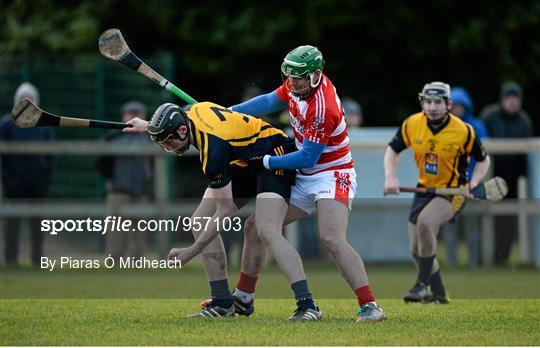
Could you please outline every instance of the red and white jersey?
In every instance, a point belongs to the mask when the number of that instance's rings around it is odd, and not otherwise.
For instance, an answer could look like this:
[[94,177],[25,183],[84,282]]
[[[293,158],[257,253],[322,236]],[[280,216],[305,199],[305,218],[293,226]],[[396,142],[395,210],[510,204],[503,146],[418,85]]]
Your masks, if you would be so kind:
[[326,145],[320,158],[314,167],[298,170],[302,175],[312,175],[319,172],[331,170],[350,168],[354,167],[349,145],[349,140],[342,105],[335,88],[331,81],[323,74],[320,84],[308,98],[304,99],[293,96],[287,85],[286,81],[276,90],[278,97],[289,105],[290,121],[295,137],[296,147],[301,151],[304,138],[312,142]]

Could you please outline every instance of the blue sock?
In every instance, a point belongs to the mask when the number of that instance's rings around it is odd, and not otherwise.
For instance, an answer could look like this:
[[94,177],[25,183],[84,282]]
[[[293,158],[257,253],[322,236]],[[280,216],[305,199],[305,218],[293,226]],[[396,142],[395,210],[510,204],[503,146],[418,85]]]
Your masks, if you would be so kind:
[[431,272],[434,260],[436,256],[437,255],[432,255],[434,256],[424,257],[418,257],[419,261],[419,266],[417,282],[421,282],[426,286],[430,284],[430,280]]
[[210,281],[211,293],[214,303],[218,306],[224,308],[230,308],[233,304],[233,298],[230,292],[227,278],[222,280]]
[[307,280],[301,280],[296,282],[291,285],[291,289],[293,290],[298,307],[306,308],[310,308],[316,310],[317,308],[314,302],[308,285]]

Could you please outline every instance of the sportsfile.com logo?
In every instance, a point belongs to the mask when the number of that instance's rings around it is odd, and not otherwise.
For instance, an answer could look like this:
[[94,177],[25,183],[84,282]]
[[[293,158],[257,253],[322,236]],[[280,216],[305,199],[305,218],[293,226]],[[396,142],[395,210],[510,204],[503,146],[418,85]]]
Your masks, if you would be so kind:
[[82,219],[43,219],[41,222],[41,231],[53,235],[57,235],[63,232],[97,232],[103,235],[109,232],[133,232],[137,231],[148,232],[203,231],[213,227],[218,231],[233,231],[237,232],[242,230],[241,220],[240,217],[226,217],[222,218],[202,217],[195,217],[179,216],[175,219],[164,219],[134,220],[118,216],[108,216],[103,219],[94,219],[90,218]]

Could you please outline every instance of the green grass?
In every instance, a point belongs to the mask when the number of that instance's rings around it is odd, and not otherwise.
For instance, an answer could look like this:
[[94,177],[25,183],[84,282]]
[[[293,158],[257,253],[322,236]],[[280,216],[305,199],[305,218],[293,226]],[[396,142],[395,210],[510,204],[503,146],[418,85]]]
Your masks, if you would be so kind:
[[133,300],[0,300],[2,305],[0,338],[1,345],[531,345],[540,342],[539,320],[540,302],[536,300],[458,300],[448,306],[403,305],[399,300],[380,300],[390,318],[384,322],[375,324],[356,324],[353,320],[354,308],[349,300],[322,300],[318,302],[325,311],[325,318],[322,322],[299,323],[287,323],[283,318],[291,312],[291,303],[287,300],[258,300],[257,313],[251,318],[220,319],[216,320],[184,319],[184,315],[198,309],[193,300]]
[[[172,299],[200,299],[208,295],[208,284],[202,267],[196,263],[184,269],[167,271],[151,270],[75,270],[49,271],[29,268],[15,269],[0,269],[0,298],[38,299],[89,298],[98,299],[125,298]],[[490,268],[476,269],[459,268],[442,270],[443,278],[452,297],[462,299],[540,299],[540,272],[530,269],[509,269]],[[412,284],[416,276],[416,272],[412,266],[405,265],[393,266],[371,266],[367,266],[370,283],[377,298],[399,299]],[[349,299],[353,296],[352,291],[333,265],[325,263],[308,264],[304,266],[313,293],[316,298]],[[257,288],[257,297],[269,299],[291,299],[291,290],[283,275],[275,265],[271,265],[262,272]],[[230,285],[234,286],[238,271],[231,271]]]
[[404,305],[399,298],[408,288],[414,279],[414,273],[409,267],[395,266],[368,267],[371,282],[376,294],[388,317],[386,321],[375,324],[357,324],[353,321],[357,307],[350,290],[334,268],[323,265],[308,265],[307,272],[312,289],[325,316],[323,322],[289,323],[284,320],[295,309],[285,278],[273,267],[267,268],[261,278],[257,293],[256,312],[251,318],[240,317],[220,320],[186,319],[185,315],[197,310],[199,301],[208,295],[208,286],[202,271],[196,266],[173,272],[145,271],[71,271],[53,272],[31,269],[0,269],[0,345],[537,345],[540,341],[540,279],[539,272],[529,269],[508,270],[490,269],[474,270],[456,269],[444,271],[444,276],[453,300],[449,306]]

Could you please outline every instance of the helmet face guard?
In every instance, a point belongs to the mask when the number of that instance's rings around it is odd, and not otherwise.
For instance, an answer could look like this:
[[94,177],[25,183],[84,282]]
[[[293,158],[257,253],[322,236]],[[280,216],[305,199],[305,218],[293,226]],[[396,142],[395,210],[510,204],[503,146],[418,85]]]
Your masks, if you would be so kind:
[[188,137],[181,138],[179,133],[177,131],[176,134],[170,134],[163,140],[158,140],[153,136],[151,134],[150,138],[165,150],[166,152],[173,153],[173,152],[179,155],[183,154],[188,150],[190,145],[188,140],[184,145],[180,144],[175,148],[168,148],[166,144],[169,140],[175,140],[173,139],[184,140],[188,138]]
[[[309,80],[309,87],[315,88],[320,84],[323,75],[315,76],[314,72],[318,71],[322,72],[324,65],[322,53],[315,47],[307,45],[305,46],[300,46],[288,53],[284,59],[281,68],[282,79],[290,78],[304,78]],[[308,88],[300,93],[296,92],[287,86],[295,96],[303,98],[310,94],[310,88]]]
[[449,113],[450,89],[450,85],[442,82],[430,82],[432,83],[425,84],[422,90],[418,95],[419,101],[424,113],[427,113],[424,109],[423,102],[427,99],[431,100],[436,99],[442,99],[445,104],[445,108],[446,110],[443,115],[439,118],[435,119],[428,119],[428,123],[435,126],[440,125]]
[[432,83],[425,84],[422,90],[418,95],[421,104],[424,98],[430,98],[439,97],[444,99],[447,105],[450,99],[450,85],[442,82],[430,82]]

